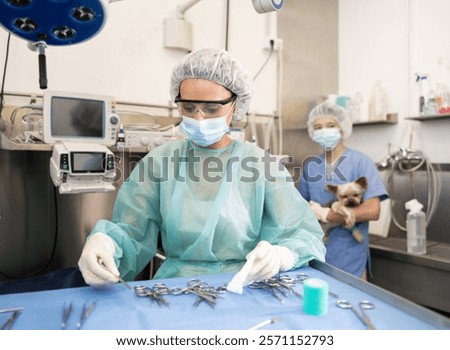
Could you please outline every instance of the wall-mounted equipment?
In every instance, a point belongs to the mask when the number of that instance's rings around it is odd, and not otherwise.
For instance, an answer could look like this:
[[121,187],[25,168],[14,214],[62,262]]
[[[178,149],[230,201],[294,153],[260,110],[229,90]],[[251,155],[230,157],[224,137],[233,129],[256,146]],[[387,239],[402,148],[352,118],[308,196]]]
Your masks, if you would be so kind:
[[188,52],[192,51],[192,35],[193,29],[191,23],[185,20],[184,16],[185,12],[202,0],[190,0],[183,5],[179,5],[177,8],[177,18],[168,18],[164,19],[163,26],[163,40],[165,48],[169,48],[183,50]]
[[0,24],[9,32],[29,42],[30,49],[39,51],[40,89],[47,89],[45,49],[49,45],[63,46],[80,43],[90,39],[101,31],[107,20],[110,0],[0,0]]
[[178,127],[179,121],[177,125],[173,124],[163,128],[157,128],[147,125],[141,125],[137,124],[133,125],[128,125],[124,127],[124,131],[125,147],[130,148],[135,148],[144,147],[149,150],[150,150],[163,144],[175,140],[180,140],[185,138]]
[[93,143],[108,146],[114,145],[116,141],[116,136],[118,129],[120,120],[115,109],[115,99],[110,96],[47,90],[43,96],[43,132],[44,142],[50,144],[61,142]]
[[72,193],[95,192],[108,192],[116,190],[113,184],[116,175],[114,154],[106,147],[102,145],[78,143],[59,143],[54,145],[52,156],[50,160],[50,175],[55,186],[58,187],[61,194]]

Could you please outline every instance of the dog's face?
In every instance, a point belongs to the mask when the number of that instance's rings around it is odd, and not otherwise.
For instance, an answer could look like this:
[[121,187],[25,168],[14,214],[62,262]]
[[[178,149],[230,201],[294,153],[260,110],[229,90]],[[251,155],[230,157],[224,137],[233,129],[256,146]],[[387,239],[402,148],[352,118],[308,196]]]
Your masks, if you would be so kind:
[[327,190],[335,194],[338,200],[343,206],[352,208],[360,205],[362,200],[362,196],[366,189],[368,185],[366,177],[361,177],[353,182],[348,183],[339,185],[327,185]]

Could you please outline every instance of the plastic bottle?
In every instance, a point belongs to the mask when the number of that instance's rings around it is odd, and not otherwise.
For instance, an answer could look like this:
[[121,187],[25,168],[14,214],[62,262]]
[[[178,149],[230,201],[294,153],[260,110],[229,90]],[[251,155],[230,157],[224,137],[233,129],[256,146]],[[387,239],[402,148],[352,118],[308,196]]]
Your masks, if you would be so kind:
[[368,111],[369,113],[368,105],[367,101],[363,97],[361,93],[357,92],[353,98],[350,101],[347,108],[350,116],[353,122],[367,122],[369,119]]
[[386,120],[387,116],[389,112],[389,105],[387,93],[385,89],[380,80],[377,80],[376,83],[372,89],[369,104],[369,120]]
[[439,107],[438,102],[437,102],[433,91],[431,91],[430,94],[430,96],[423,110],[423,114],[426,115],[438,115],[439,113]]
[[407,241],[407,252],[413,254],[420,254],[418,255],[426,254],[427,241],[426,238],[426,217],[424,212],[422,211],[423,205],[415,199],[405,202],[405,208],[410,211],[407,215],[406,223]]

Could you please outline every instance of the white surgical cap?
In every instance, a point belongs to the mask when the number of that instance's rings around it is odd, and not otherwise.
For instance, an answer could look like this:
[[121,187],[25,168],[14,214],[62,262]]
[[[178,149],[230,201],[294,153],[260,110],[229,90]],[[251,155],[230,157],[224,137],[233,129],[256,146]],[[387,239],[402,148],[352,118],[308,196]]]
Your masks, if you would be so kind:
[[249,74],[244,67],[225,50],[219,49],[206,48],[190,53],[178,64],[173,68],[170,85],[170,94],[173,101],[179,94],[180,83],[185,79],[194,78],[204,79],[213,81],[225,87],[237,96],[236,101],[236,110],[232,120],[241,120],[246,114],[249,108],[251,98],[253,91],[253,81]]
[[343,133],[343,139],[347,138],[351,135],[352,131],[352,122],[348,112],[343,108],[339,106],[334,103],[329,102],[325,102],[318,105],[312,109],[309,115],[307,123],[309,136],[312,138],[312,136],[314,129],[313,125],[315,120],[321,117],[325,116],[329,116],[335,119],[339,125]]

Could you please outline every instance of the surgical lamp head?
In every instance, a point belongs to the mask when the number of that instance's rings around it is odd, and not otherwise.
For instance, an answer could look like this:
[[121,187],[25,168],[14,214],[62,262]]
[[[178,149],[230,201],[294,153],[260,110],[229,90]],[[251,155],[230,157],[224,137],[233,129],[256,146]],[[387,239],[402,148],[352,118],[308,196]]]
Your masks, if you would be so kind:
[[99,33],[104,26],[107,18],[109,4],[109,0],[79,0],[75,1],[35,0],[4,0],[0,2],[0,22],[6,29],[13,34],[31,42],[37,42],[42,41],[49,45],[69,45],[79,43],[87,40]]
[[334,118],[342,131],[343,135],[343,139],[347,138],[351,135],[352,131],[352,122],[350,117],[347,111],[343,108],[339,106],[334,103],[328,102],[323,102],[312,109],[309,114],[307,123],[309,135],[311,139],[313,134],[314,128],[314,121],[320,117],[327,116]]
[[274,11],[278,11],[283,6],[284,2],[284,0],[252,0],[252,3],[255,10],[260,14],[269,12]]
[[39,51],[39,81],[41,89],[47,89],[47,80],[45,48],[49,45],[61,46],[75,44],[83,42],[98,34],[104,26],[106,21],[110,0],[78,0],[74,1],[36,0],[0,0],[0,25],[12,34],[28,41],[28,47],[34,51]]
[[193,78],[210,80],[222,85],[236,95],[236,109],[233,118],[234,122],[240,120],[247,114],[254,88],[253,80],[245,68],[228,52],[221,49],[206,48],[191,53],[185,56],[183,60],[173,68],[170,83],[170,96],[174,102],[179,93],[180,84],[183,80]]

